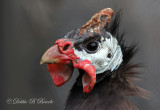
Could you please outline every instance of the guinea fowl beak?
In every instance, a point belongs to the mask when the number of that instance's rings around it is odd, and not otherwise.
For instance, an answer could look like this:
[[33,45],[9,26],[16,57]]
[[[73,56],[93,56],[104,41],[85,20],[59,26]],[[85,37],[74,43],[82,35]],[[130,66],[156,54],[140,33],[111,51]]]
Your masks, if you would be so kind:
[[69,57],[65,56],[67,55],[62,54],[58,48],[58,45],[53,45],[55,46],[50,47],[44,54],[41,59],[40,64],[47,63],[49,64],[54,63],[69,63],[67,59],[69,59]]
[[59,63],[60,61],[60,59],[55,57],[59,56],[58,55],[54,53],[59,53],[57,48],[57,44],[56,46],[54,46],[48,49],[44,54],[41,59],[40,64],[47,63]]
[[[85,73],[82,78],[83,90],[84,93],[90,93],[93,88],[95,84],[96,80],[96,74],[95,69],[93,65],[91,65],[91,62],[87,60],[81,60],[74,54],[74,50],[71,48],[72,42],[70,41],[66,41],[66,39],[59,39],[61,40],[57,40],[54,46],[50,47],[44,54],[41,59],[40,64],[47,63],[47,66],[50,74],[52,78],[54,83],[56,86],[60,86],[62,85],[70,79],[72,75],[74,67],[75,68],[81,69],[85,71]],[[67,49],[63,49],[66,48],[66,44],[68,48]],[[69,64],[72,63],[73,65]]]
[[68,59],[70,59],[67,56],[61,53],[60,52],[58,48],[58,45],[55,45],[53,46],[46,51],[42,57],[42,58],[40,62],[40,64],[47,63],[48,69],[51,76],[55,85],[57,86],[61,86],[62,85],[69,80],[72,75],[73,71],[73,67],[70,65],[68,65],[69,61]]
[[[55,58],[58,57],[58,53],[60,56],[60,53],[57,47],[57,45],[56,45],[52,47],[47,50],[44,54],[41,59],[40,64],[47,63],[59,63],[60,62],[60,58]],[[56,53],[56,54],[55,55],[55,53]]]

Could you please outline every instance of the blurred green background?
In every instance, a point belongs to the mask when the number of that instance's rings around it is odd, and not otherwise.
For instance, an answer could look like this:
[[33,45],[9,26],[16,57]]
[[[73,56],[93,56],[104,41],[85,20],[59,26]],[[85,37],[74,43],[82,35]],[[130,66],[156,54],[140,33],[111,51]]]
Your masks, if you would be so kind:
[[[140,76],[142,80],[136,84],[148,90],[152,93],[150,100],[146,100],[134,97],[135,98],[131,98],[132,102],[141,110],[160,110],[160,20],[160,0],[78,0],[9,0],[1,0],[0,3],[0,46],[1,50],[0,53],[1,57],[0,82],[0,110],[63,110],[65,101],[67,97],[69,91],[75,81],[77,76],[76,71],[71,80],[63,86],[59,88],[55,87],[49,74],[46,65],[40,65],[39,63],[42,55],[50,46],[54,44],[55,40],[61,38],[69,31],[75,28],[80,27],[87,21],[89,20],[92,15],[104,8],[109,7],[116,11],[116,10],[123,9],[123,14],[121,28],[122,31],[125,31],[126,35],[125,34],[126,43],[129,44],[133,42],[133,41],[138,43],[139,50],[137,55],[134,57],[133,62],[138,63],[143,63],[144,67],[139,70],[142,74]],[[12,99],[17,98],[25,99],[27,100],[31,98],[45,98],[47,101],[52,99],[55,103],[51,104],[7,104],[6,102],[8,98]]]

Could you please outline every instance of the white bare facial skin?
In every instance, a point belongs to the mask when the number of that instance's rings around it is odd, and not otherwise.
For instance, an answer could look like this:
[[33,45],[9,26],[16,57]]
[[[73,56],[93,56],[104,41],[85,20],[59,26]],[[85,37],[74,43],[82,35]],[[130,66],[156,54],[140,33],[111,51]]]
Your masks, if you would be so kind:
[[82,51],[78,51],[78,50],[74,48],[74,53],[79,57],[80,57],[81,60],[87,60],[91,61],[91,64],[95,67],[96,73],[97,74],[103,73],[103,72],[108,70],[112,71],[117,69],[120,65],[122,63],[123,59],[122,60],[123,56],[122,53],[121,48],[118,44],[118,43],[117,39],[113,37],[110,33],[106,32],[110,35],[110,38],[107,38],[101,37],[101,43],[99,43],[99,48],[97,52],[92,54],[87,53],[84,49]]

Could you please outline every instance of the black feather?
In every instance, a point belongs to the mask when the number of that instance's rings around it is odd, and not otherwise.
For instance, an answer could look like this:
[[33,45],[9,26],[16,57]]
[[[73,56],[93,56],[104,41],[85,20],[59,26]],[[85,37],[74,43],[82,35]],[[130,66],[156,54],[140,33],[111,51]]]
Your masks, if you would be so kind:
[[[85,94],[83,93],[83,89],[81,85],[79,82],[74,84],[72,89],[71,90],[68,98],[66,103],[66,107],[65,110],[135,110],[136,108],[135,106],[131,104],[127,98],[127,96],[131,95],[132,96],[137,96],[145,98],[149,97],[148,96],[148,92],[145,90],[135,85],[133,81],[137,78],[137,74],[139,74],[136,70],[139,66],[138,64],[134,64],[130,63],[130,61],[137,51],[136,44],[133,44],[129,46],[126,46],[124,39],[124,33],[120,33],[119,30],[120,24],[120,20],[122,15],[121,12],[122,12],[120,9],[119,13],[118,11],[108,27],[105,27],[105,30],[109,32],[115,37],[116,37],[122,50],[123,56],[123,61],[119,68],[113,72],[107,71],[96,76],[98,81],[95,85],[93,89],[90,94]],[[77,79],[81,79],[82,75],[78,77],[81,77]]]

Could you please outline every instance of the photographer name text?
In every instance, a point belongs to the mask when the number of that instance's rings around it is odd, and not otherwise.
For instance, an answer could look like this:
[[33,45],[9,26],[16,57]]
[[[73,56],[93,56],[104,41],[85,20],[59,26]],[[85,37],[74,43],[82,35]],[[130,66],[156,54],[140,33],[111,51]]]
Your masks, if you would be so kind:
[[7,104],[52,104],[55,102],[51,99],[47,100],[48,99],[42,98],[32,98],[28,99],[16,98],[8,98],[6,101]]

